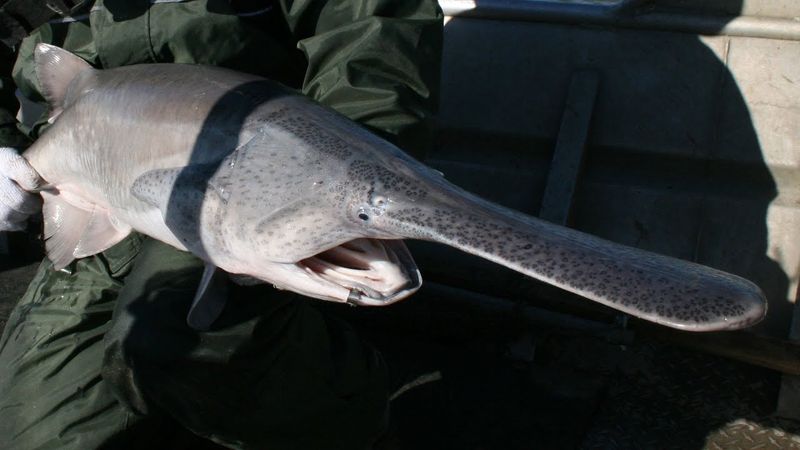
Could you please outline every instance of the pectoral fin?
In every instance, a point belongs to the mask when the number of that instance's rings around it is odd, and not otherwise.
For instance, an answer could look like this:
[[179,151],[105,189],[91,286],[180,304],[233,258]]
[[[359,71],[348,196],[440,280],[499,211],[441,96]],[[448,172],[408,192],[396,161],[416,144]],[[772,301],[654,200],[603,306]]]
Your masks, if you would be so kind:
[[201,281],[187,316],[187,324],[192,328],[199,331],[207,331],[223,311],[228,294],[227,289],[225,273],[211,264],[206,264]]
[[144,173],[135,180],[130,191],[135,198],[159,210],[167,226],[185,243],[200,240],[200,228],[201,214],[203,210],[217,209],[225,200],[218,190],[212,185],[217,167],[215,164],[197,164],[183,167],[151,170]]
[[159,209],[162,213],[166,211],[175,186],[179,176],[183,173],[189,173],[190,169],[186,167],[179,168],[157,169],[148,171],[139,176],[134,182],[131,188],[131,194],[139,200]]

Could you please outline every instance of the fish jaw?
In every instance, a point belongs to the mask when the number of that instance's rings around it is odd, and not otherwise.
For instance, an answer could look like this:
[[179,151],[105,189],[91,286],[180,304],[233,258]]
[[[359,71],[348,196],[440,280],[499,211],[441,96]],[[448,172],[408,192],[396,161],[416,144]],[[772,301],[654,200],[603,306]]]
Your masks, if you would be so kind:
[[344,243],[293,263],[269,262],[258,264],[256,268],[250,267],[221,267],[227,271],[251,276],[273,284],[276,288],[288,290],[310,297],[327,301],[364,306],[382,306],[391,304],[406,298],[418,290],[422,283],[421,275],[404,243],[398,240],[385,240],[360,238]]

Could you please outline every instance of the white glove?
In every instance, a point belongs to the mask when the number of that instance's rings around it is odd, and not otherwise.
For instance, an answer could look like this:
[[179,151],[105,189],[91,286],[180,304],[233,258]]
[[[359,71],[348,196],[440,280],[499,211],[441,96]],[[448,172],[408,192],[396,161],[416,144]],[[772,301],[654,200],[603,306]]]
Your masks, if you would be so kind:
[[16,231],[24,229],[27,219],[41,209],[41,200],[40,196],[32,192],[44,185],[44,181],[32,166],[19,153],[16,149],[8,147],[0,147],[0,231]]

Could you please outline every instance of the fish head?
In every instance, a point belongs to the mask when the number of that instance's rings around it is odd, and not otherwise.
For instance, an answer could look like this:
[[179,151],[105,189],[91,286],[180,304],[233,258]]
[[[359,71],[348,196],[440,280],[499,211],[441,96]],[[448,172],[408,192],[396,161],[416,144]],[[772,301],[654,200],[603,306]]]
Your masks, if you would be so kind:
[[[258,132],[216,167],[216,173],[205,182],[205,198],[202,202],[201,231],[215,235],[200,238],[210,260],[226,271],[249,276],[272,283],[276,287],[319,299],[362,305],[387,305],[405,298],[418,290],[422,283],[420,273],[408,249],[399,236],[381,231],[362,219],[365,210],[372,214],[380,208],[380,199],[371,199],[372,209],[363,204],[362,197],[368,196],[369,186],[354,170],[362,165],[347,159],[333,158],[329,153],[308,151],[308,143],[300,141],[295,130],[278,129],[274,125],[258,128]],[[287,157],[286,147],[294,150]]]
[[349,226],[361,228],[363,234],[383,239],[420,239],[444,244],[497,263],[528,276],[540,280],[642,319],[683,330],[704,331],[739,329],[758,323],[766,315],[766,299],[760,288],[748,280],[707,266],[619,244],[573,229],[553,224],[485,200],[450,183],[439,173],[409,158],[396,155],[390,158],[372,158],[350,163],[348,179],[350,196],[347,206]]

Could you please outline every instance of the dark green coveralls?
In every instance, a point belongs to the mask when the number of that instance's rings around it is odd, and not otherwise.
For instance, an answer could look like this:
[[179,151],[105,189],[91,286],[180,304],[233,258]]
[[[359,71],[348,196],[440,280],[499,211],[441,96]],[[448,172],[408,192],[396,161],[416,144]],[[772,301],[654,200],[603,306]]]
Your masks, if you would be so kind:
[[[264,286],[246,287],[231,285],[228,306],[209,332],[193,332],[184,321],[202,270],[201,262],[188,254],[135,234],[103,253],[76,261],[64,271],[55,271],[46,260],[11,316],[0,341],[0,449],[165,448],[164,429],[175,421],[196,434],[233,448],[294,449],[365,449],[381,434],[386,422],[388,384],[386,367],[379,353],[364,343],[346,325],[315,310],[308,300]],[[434,107],[438,80],[442,19],[436,0],[273,1],[109,1],[96,1],[88,15],[73,22],[44,25],[22,43],[13,76],[18,87],[29,99],[40,100],[31,58],[34,45],[41,41],[62,46],[101,68],[149,62],[202,63],[229,67],[277,79],[381,133],[407,148],[424,136],[422,125]],[[15,133],[3,132],[1,145],[21,145]]]

